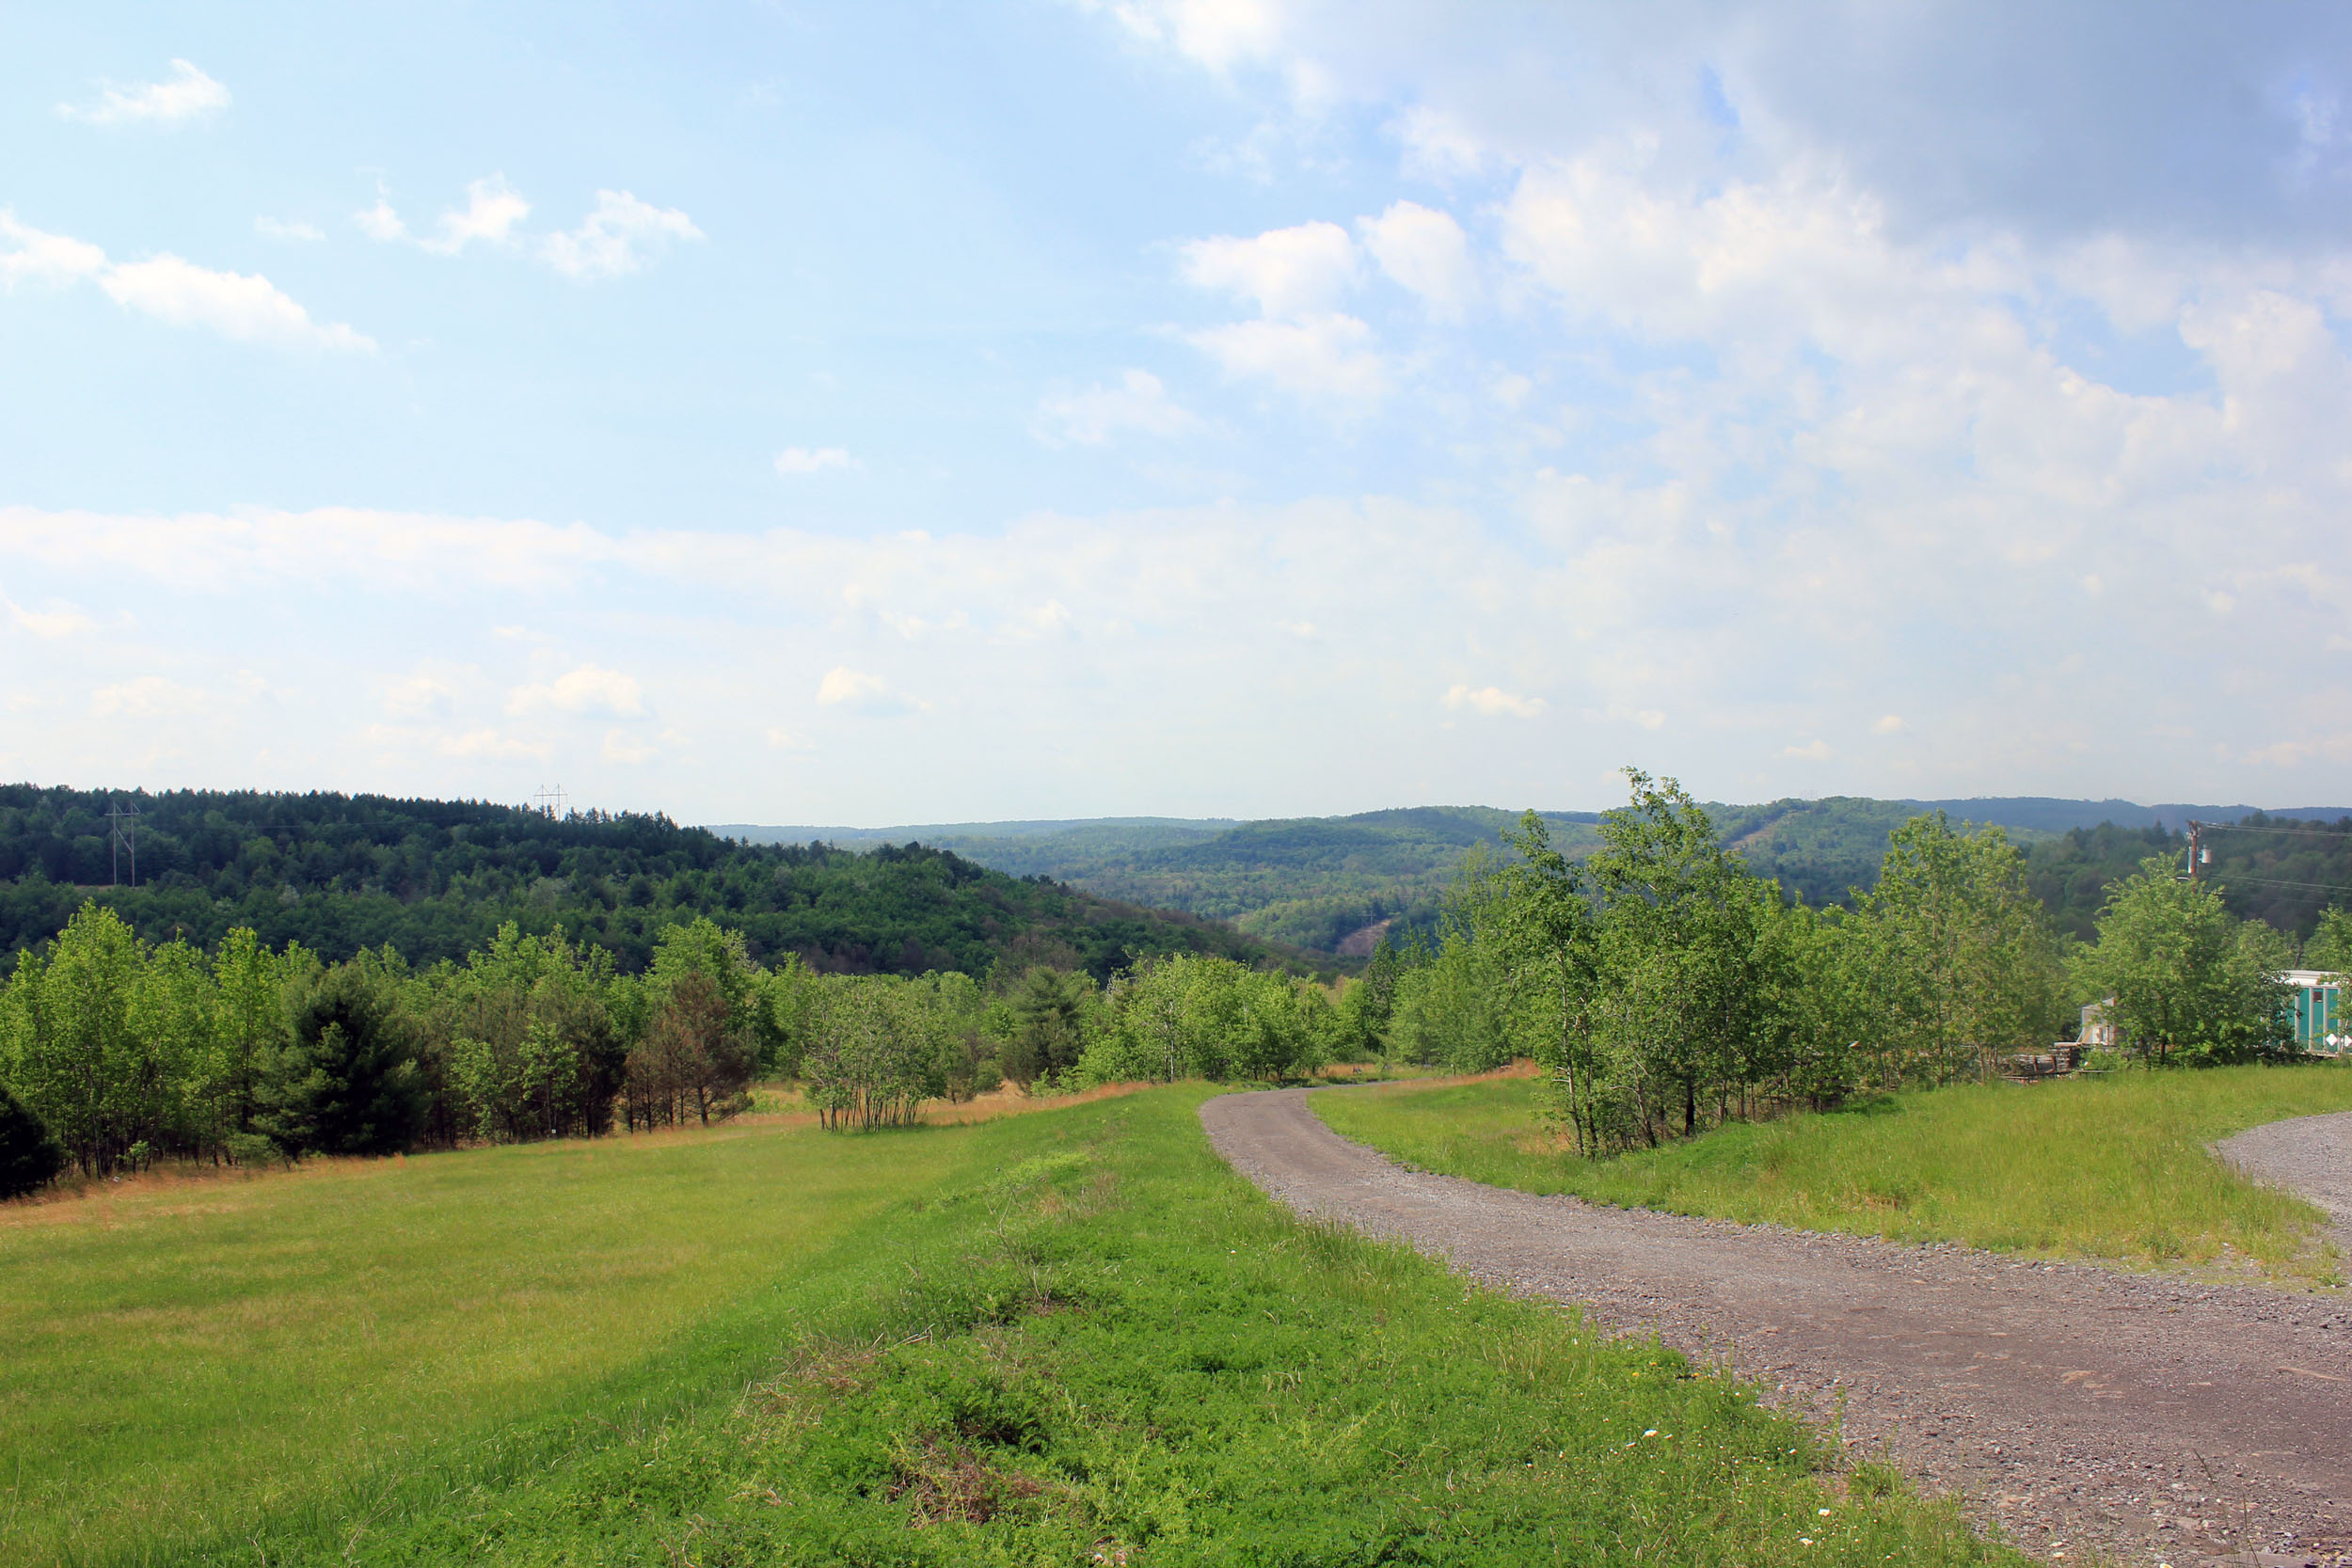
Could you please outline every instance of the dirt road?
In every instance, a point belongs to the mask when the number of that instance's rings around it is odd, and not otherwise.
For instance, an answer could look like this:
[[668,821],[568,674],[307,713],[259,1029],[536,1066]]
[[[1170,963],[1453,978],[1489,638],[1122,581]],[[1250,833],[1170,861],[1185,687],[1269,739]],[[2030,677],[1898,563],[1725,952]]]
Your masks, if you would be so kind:
[[1300,1210],[1408,1241],[1473,1277],[1524,1295],[1583,1304],[1617,1329],[1647,1329],[1703,1360],[1727,1359],[1791,1402],[1826,1416],[1842,1390],[1847,1438],[1968,1497],[1973,1511],[2039,1555],[2089,1543],[2184,1567],[2212,1558],[2264,1564],[2352,1562],[2352,1303],[2338,1293],[2310,1295],[2125,1274],[2082,1265],[2018,1263],[1956,1246],[1926,1247],[1605,1208],[1408,1171],[1331,1132],[1308,1108],[1305,1090],[1231,1095],[1205,1103],[1200,1117],[1217,1151],[1268,1193]]

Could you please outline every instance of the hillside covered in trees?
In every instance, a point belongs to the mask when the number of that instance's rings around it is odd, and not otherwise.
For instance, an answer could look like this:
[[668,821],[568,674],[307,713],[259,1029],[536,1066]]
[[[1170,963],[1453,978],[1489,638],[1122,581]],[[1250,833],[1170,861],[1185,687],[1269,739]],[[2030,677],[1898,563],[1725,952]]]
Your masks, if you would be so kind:
[[[150,941],[181,937],[208,949],[242,927],[274,948],[294,941],[331,959],[389,942],[415,964],[464,958],[509,922],[529,935],[564,927],[573,942],[607,949],[624,974],[644,968],[663,929],[706,913],[740,931],[755,960],[794,956],[818,973],[988,973],[999,960],[1077,969],[1104,979],[1136,955],[1192,952],[1305,971],[1314,965],[1210,920],[1141,909],[1041,879],[983,867],[947,850],[923,846],[745,845],[656,816],[579,813],[561,817],[487,802],[403,800],[363,795],[185,791],[125,794],[0,785],[0,951],[15,954],[51,938],[87,896],[117,911]],[[110,838],[109,807],[136,804],[136,887]]]
[[[724,827],[716,831],[748,839],[872,846],[915,839],[1018,876],[1046,876],[1101,895],[1227,921],[1254,936],[1323,952],[1366,952],[1380,933],[1434,932],[1441,895],[1473,847],[1511,858],[1502,835],[1518,823],[1518,814],[1480,807],[1420,807],[1334,817],[1236,821],[1147,818],[960,824],[892,829]],[[2321,908],[2352,893],[2352,809],[2314,808],[2265,816],[2248,806],[2162,804],[2032,797],[1928,800],[1833,797],[1705,807],[1722,843],[1788,895],[1818,908],[1848,903],[1875,885],[1892,832],[1917,815],[1942,810],[1955,822],[2000,826],[2026,852],[2034,890],[2061,933],[2087,937],[2107,886],[2135,872],[2144,857],[2185,851],[2183,824],[2191,818],[2249,826],[2207,838],[2232,912],[2306,935]],[[1555,847],[1574,857],[1597,848],[1597,812],[1541,813]],[[2328,826],[2329,838],[2288,839],[2279,828]]]

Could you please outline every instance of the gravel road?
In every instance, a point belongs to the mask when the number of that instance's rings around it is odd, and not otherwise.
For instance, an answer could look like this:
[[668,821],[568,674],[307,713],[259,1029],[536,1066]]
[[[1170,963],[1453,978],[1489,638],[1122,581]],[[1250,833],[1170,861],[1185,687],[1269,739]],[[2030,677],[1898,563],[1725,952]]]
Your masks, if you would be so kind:
[[2296,1193],[2329,1212],[2340,1249],[2352,1259],[2352,1111],[2273,1122],[2235,1135],[2216,1146],[2217,1154],[2256,1180]]
[[2065,1264],[2019,1262],[1957,1246],[1922,1246],[1594,1206],[1410,1171],[1330,1132],[1311,1111],[1301,1089],[1232,1095],[1205,1102],[1200,1117],[1216,1150],[1270,1195],[1299,1210],[1407,1241],[1472,1277],[1519,1294],[1581,1304],[1618,1330],[1648,1330],[1704,1361],[1727,1361],[1791,1405],[1826,1418],[1844,1396],[1846,1439],[1964,1497],[1972,1513],[2040,1556],[2076,1555],[2085,1544],[2177,1566],[2217,1559],[2248,1564],[2352,1563],[2352,1305],[2341,1293],[2303,1294]]

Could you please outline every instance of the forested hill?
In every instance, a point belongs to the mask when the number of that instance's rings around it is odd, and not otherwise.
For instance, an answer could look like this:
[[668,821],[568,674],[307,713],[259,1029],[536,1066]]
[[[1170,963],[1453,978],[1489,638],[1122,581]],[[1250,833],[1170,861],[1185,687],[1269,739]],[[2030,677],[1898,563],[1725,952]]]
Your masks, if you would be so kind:
[[[1518,814],[1480,807],[1425,807],[1336,817],[1247,821],[1140,818],[961,824],[889,829],[725,827],[718,831],[741,837],[875,844],[918,839],[1011,873],[1045,875],[1104,895],[1222,919],[1261,937],[1323,951],[1362,951],[1381,930],[1434,921],[1440,894],[1474,845],[1502,852],[1501,832]],[[2352,816],[2352,808],[2309,808],[2265,816],[2245,805],[2160,804],[2030,797],[1929,800],[1836,797],[1706,807],[1726,843],[1740,849],[1752,867],[1816,907],[1839,902],[1875,880],[1890,831],[1915,815],[1944,809],[1955,822],[1998,824],[2027,849],[2034,883],[2061,929],[2088,935],[2106,885],[2152,854],[2182,852],[2185,821],[2247,822],[2262,829],[2215,834],[2217,879],[2240,915],[2258,915],[2294,935],[2307,934],[2319,909],[2352,897],[2352,837],[2289,839],[2274,831],[2281,821],[2331,825]],[[1557,843],[1576,853],[1592,847],[1597,812],[1546,812]]]
[[[1320,951],[1360,953],[1391,923],[1424,924],[1435,919],[1438,896],[1474,846],[1501,851],[1501,832],[1518,822],[1519,814],[1481,807],[1422,807],[1375,812],[1343,817],[1227,821],[1147,818],[943,825],[876,830],[722,827],[722,833],[771,840],[814,836],[843,843],[895,842],[917,837],[1009,872],[1050,876],[1101,895],[1222,920],[1267,940]],[[1572,848],[1590,846],[1595,813],[1549,815],[1556,834]]]
[[[880,846],[862,851],[819,845],[747,845],[658,816],[575,814],[563,817],[486,802],[247,792],[106,793],[0,785],[0,948],[11,954],[51,937],[86,897],[112,906],[150,939],[180,933],[208,946],[240,925],[275,945],[294,939],[332,958],[389,942],[414,963],[464,957],[509,919],[536,933],[561,925],[577,940],[608,947],[625,971],[642,967],[664,927],[703,912],[744,932],[755,958],[795,953],[827,972],[959,970],[984,976],[996,961],[1057,963],[1105,976],[1135,953],[1199,951],[1305,971],[1312,962],[1203,919],[1129,906],[1046,879],[1015,876],[928,846]],[[107,809],[136,804],[136,888],[115,886]]]

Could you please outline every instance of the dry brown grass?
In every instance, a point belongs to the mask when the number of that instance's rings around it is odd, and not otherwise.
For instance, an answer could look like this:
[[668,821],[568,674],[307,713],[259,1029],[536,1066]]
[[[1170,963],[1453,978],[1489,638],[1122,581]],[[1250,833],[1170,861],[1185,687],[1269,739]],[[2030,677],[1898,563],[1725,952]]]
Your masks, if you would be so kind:
[[1441,1087],[1486,1082],[1537,1077],[1541,1069],[1532,1058],[1520,1057],[1503,1067],[1474,1074],[1443,1074],[1418,1068],[1391,1069],[1385,1077],[1380,1063],[1348,1063],[1327,1064],[1318,1073],[1323,1078],[1343,1082],[1372,1082],[1388,1084],[1400,1090]]
[[909,1504],[909,1528],[947,1521],[983,1525],[1043,1493],[1047,1487],[1028,1476],[987,1464],[963,1444],[946,1444],[927,1436],[913,1443],[901,1442],[891,1458],[895,1476],[887,1496]]
[[[314,1156],[294,1166],[237,1167],[199,1162],[175,1162],[142,1172],[103,1178],[66,1177],[30,1196],[0,1203],[0,1230],[62,1224],[94,1224],[103,1228],[119,1228],[116,1204],[128,1204],[140,1217],[237,1212],[248,1199],[240,1190],[260,1182],[381,1177],[406,1167],[408,1155],[385,1158]],[[695,1123],[587,1140],[562,1140],[580,1148],[584,1157],[667,1148],[684,1142],[735,1137],[764,1130],[818,1126],[818,1115],[803,1106],[797,1087],[761,1085],[766,1107],[707,1126]],[[1068,1095],[1033,1097],[1010,1085],[966,1102],[928,1101],[921,1116],[925,1125],[955,1126],[1058,1109],[1136,1093],[1158,1085],[1143,1082],[1104,1085]],[[179,1206],[157,1200],[183,1194],[190,1200]]]

